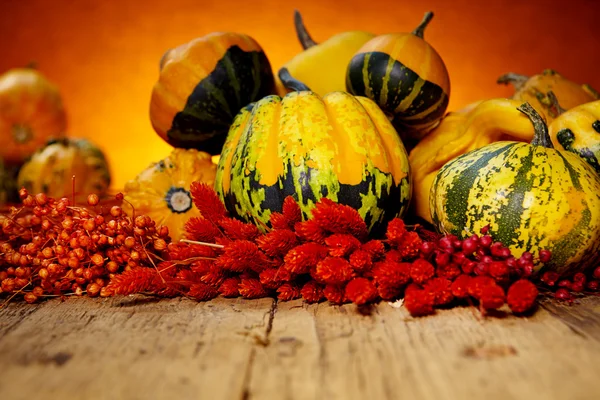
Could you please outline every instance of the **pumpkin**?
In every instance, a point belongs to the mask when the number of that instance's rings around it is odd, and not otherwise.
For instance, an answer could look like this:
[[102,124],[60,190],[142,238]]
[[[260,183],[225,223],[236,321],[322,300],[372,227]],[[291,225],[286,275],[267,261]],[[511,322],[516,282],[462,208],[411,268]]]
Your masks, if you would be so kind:
[[498,78],[497,82],[501,84],[511,84],[515,87],[515,92],[512,98],[523,102],[529,102],[545,119],[549,125],[556,116],[557,118],[556,110],[552,108],[552,100],[546,93],[552,91],[564,109],[570,109],[579,105],[595,100],[600,99],[600,94],[587,84],[582,85],[572,82],[555,71],[551,69],[546,69],[542,73],[530,77],[523,75],[512,73],[505,74]]
[[412,149],[409,156],[411,167],[414,190],[413,197],[413,210],[416,215],[431,223],[429,198],[431,185],[440,168],[455,157],[497,141],[504,140],[524,141],[528,142],[533,138],[534,130],[528,119],[517,108],[522,103],[516,100],[498,98],[473,103],[458,111],[447,114],[438,126]]
[[[283,65],[293,77],[306,84],[316,94],[323,96],[330,92],[345,90],[345,77],[348,64],[353,56],[366,42],[375,37],[375,35],[364,31],[351,31],[339,33],[320,43],[315,42],[307,31],[300,13],[295,10],[294,19],[296,33],[304,51],[298,54],[289,61]],[[282,97],[288,92],[279,79],[277,79],[278,93]]]
[[346,77],[346,87],[349,93],[360,96],[365,96],[375,101],[391,119],[398,132],[406,139],[419,140],[438,124],[445,112],[448,104],[450,92],[450,82],[448,72],[442,59],[435,49],[423,39],[424,30],[434,14],[429,11],[420,25],[411,33],[394,33],[377,36],[363,45],[353,57],[348,65]]
[[548,263],[536,265],[535,271],[552,270],[565,275],[573,274],[595,264],[600,246],[600,176],[583,160],[575,154],[554,149],[545,123],[540,115],[527,102],[518,108],[529,117],[534,125],[535,133],[531,143],[508,141],[496,142],[458,157],[444,165],[434,179],[431,190],[431,217],[440,232],[461,237],[478,232],[487,224],[492,238],[503,243],[517,258],[526,251],[536,254],[543,249],[552,251],[552,260]]
[[159,225],[167,226],[172,240],[176,241],[184,237],[184,226],[186,221],[191,218],[200,216],[200,213],[194,204],[190,192],[190,186],[192,182],[204,182],[213,186],[217,166],[211,160],[210,154],[192,149],[174,149],[166,158],[151,165],[132,180],[125,183],[124,190],[124,200],[123,207],[127,210],[133,205],[136,214],[148,215]]
[[42,146],[50,139],[64,137],[66,128],[66,114],[58,88],[44,77],[39,71],[31,68],[18,68],[12,69],[0,76],[0,136],[2,143],[0,147],[0,155],[7,164],[20,164],[36,150]]
[[281,212],[284,200],[288,196],[293,196],[300,206],[304,218],[308,218],[316,202],[324,198],[355,208],[366,222],[371,232],[377,232],[388,220],[404,214],[411,198],[410,172],[406,150],[390,122],[373,101],[364,97],[355,97],[345,92],[333,92],[321,97],[280,71],[280,77],[285,85],[300,90],[288,94],[282,98],[276,95],[268,96],[245,108],[237,115],[228,135],[218,166],[215,188],[230,214],[254,223],[261,229],[268,226],[271,212]]
[[556,148],[574,153],[580,156],[593,167],[600,174],[600,100],[598,100],[577,106],[557,116],[549,127],[550,135],[553,143]]
[[24,187],[31,193],[44,193],[51,197],[58,198],[75,194],[86,195],[92,193],[103,194],[109,189],[111,178],[108,163],[103,153],[98,147],[88,140],[83,138],[65,138],[52,140],[33,154],[29,160],[24,163],[18,174],[17,182],[20,187]]
[[265,96],[274,92],[274,79],[269,60],[260,46],[255,40],[245,34],[228,32],[216,32],[194,40],[166,52],[161,59],[159,78],[152,90],[150,106],[150,117],[152,125],[159,136],[174,147],[185,148],[193,148],[213,154],[220,154],[226,135],[234,117],[242,107]]

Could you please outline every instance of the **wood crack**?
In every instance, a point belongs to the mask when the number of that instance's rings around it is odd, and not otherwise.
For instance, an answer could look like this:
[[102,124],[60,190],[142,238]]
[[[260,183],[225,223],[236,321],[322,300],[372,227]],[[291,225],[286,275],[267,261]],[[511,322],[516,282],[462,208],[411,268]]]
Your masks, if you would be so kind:
[[257,350],[257,346],[266,347],[270,346],[270,334],[272,330],[276,311],[277,313],[278,300],[274,299],[269,310],[264,339],[255,343],[250,352],[247,366],[244,375],[242,390],[240,400],[249,400],[252,396],[251,388],[250,388],[252,380],[252,373],[255,362]]

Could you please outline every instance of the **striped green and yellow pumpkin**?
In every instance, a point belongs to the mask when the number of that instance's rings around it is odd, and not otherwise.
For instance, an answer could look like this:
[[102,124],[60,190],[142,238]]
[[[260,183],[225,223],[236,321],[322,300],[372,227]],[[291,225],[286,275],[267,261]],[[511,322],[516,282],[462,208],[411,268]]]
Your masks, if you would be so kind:
[[[518,108],[531,118],[536,132],[531,144],[521,142],[503,141],[491,144],[458,157],[444,165],[434,179],[430,195],[432,219],[440,232],[456,234],[460,237],[477,232],[488,224],[491,236],[510,248],[516,257],[527,251],[535,253],[542,249],[552,250],[552,259],[544,268],[568,275],[595,264],[600,246],[600,177],[588,164],[575,154],[559,151],[553,148],[546,126],[542,118],[529,104],[525,104]],[[536,271],[540,270],[542,266],[537,264]]]
[[549,127],[551,139],[556,148],[566,150],[577,154],[592,166],[600,174],[600,100],[587,103],[582,104],[563,113],[554,120]]
[[150,106],[150,120],[157,134],[174,147],[183,148],[194,148],[214,155],[220,153],[230,126],[235,116],[243,106],[275,92],[275,83],[269,60],[260,46],[255,40],[245,34],[226,32],[216,32],[194,40],[165,52],[160,63],[160,76],[153,89]]
[[311,215],[311,209],[320,198],[327,198],[357,209],[371,231],[377,231],[389,220],[404,213],[411,197],[410,174],[407,153],[393,126],[375,103],[365,97],[355,97],[345,92],[332,92],[322,97],[310,91],[289,92],[285,97],[269,96],[243,109],[237,116],[229,132],[217,169],[215,188],[230,213],[248,221],[252,221],[261,228],[268,225],[271,212],[281,212],[284,199],[291,195],[298,201],[305,219]]
[[349,93],[371,98],[388,114],[399,133],[405,137],[418,140],[436,126],[445,113],[449,101],[450,89],[450,81],[448,72],[442,59],[435,49],[423,39],[423,32],[434,14],[428,11],[423,21],[412,33],[398,33],[381,35],[372,39],[361,47],[347,66],[346,87]]

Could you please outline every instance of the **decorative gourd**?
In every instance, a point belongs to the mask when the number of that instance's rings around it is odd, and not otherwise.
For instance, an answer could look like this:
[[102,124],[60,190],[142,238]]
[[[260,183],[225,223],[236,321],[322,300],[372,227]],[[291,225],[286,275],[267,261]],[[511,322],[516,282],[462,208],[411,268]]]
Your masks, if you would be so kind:
[[423,32],[434,13],[428,12],[420,25],[411,33],[400,33],[380,35],[367,42],[354,56],[348,65],[346,77],[346,87],[349,93],[368,97],[376,102],[389,117],[402,137],[419,140],[438,124],[445,112],[448,104],[450,92],[450,81],[447,69],[442,59],[435,49],[423,39]]
[[[534,253],[546,248],[552,252],[552,260],[544,265],[547,269],[567,275],[580,271],[596,263],[600,246],[600,177],[588,164],[575,154],[559,151],[553,148],[546,126],[541,116],[526,102],[519,109],[530,117],[536,131],[532,143],[506,141],[496,142],[463,155],[445,164],[436,176],[431,189],[431,212],[434,223],[441,232],[454,234],[461,237],[471,233],[478,233],[484,226],[489,225],[489,232],[493,238],[509,247],[516,258],[526,251]],[[536,265],[536,272],[540,271],[542,265]]]
[[58,88],[44,77],[40,72],[30,68],[17,68],[9,71],[0,76],[0,139],[2,143],[0,147],[0,155],[7,164],[20,164],[35,151],[46,143],[49,139],[64,137],[66,128],[66,115]]
[[43,147],[34,153],[28,161],[20,168],[17,181],[19,187],[24,187],[31,193],[45,193],[49,196],[57,198],[74,195],[103,194],[109,189],[111,178],[108,163],[102,151],[87,139],[79,138],[65,138],[50,141]]
[[271,212],[281,212],[284,199],[291,194],[298,202],[305,218],[309,216],[314,205],[322,197],[356,208],[372,231],[377,231],[391,218],[405,214],[411,195],[410,174],[407,154],[402,142],[390,122],[375,103],[367,98],[353,96],[345,92],[333,92],[321,97],[287,75],[285,69],[280,72],[280,78],[286,86],[300,91],[288,93],[285,97],[268,96],[242,110],[237,116],[231,128],[218,165],[215,188],[230,213],[248,221],[253,221],[260,229],[268,225]]
[[124,188],[124,200],[123,206],[128,212],[129,204],[133,205],[136,214],[148,215],[159,225],[168,226],[170,237],[174,242],[184,237],[184,223],[191,217],[199,217],[200,213],[194,204],[190,192],[190,186],[192,182],[204,182],[213,186],[217,166],[211,160],[210,154],[192,149],[174,149],[168,157],[151,165],[134,179],[127,182]]
[[194,148],[213,154],[220,154],[226,135],[234,117],[242,107],[265,96],[274,92],[274,79],[269,60],[257,42],[247,35],[229,32],[224,33],[216,32],[194,40],[165,52],[160,63],[160,76],[152,91],[150,107],[150,120],[157,134],[174,147],[187,148]]
[[556,118],[549,127],[550,136],[555,147],[558,149],[569,151],[578,155],[591,165],[600,174],[600,100],[582,104],[563,113]]
[[511,84],[515,87],[515,92],[512,98],[523,102],[529,102],[545,119],[547,124],[551,123],[553,119],[557,117],[555,111],[552,107],[552,102],[547,93],[552,91],[555,95],[563,108],[569,109],[585,103],[600,99],[598,92],[586,84],[580,85],[569,80],[552,69],[546,69],[540,74],[529,77],[523,75],[512,73],[505,74],[498,78],[498,83],[503,84]]
[[[362,31],[351,31],[339,33],[320,43],[314,41],[305,27],[300,12],[294,11],[294,20],[297,36],[304,50],[282,66],[287,69],[292,76],[306,84],[315,93],[321,96],[334,91],[345,91],[345,78],[347,66],[351,59],[361,46],[362,46],[376,35]],[[278,93],[282,97],[288,92],[279,79],[277,79]]]
[[533,138],[534,130],[528,118],[516,109],[522,102],[509,99],[491,99],[470,104],[461,110],[447,114],[436,128],[416,145],[410,152],[409,159],[411,165],[413,188],[413,209],[415,214],[431,223],[429,196],[432,182],[441,167],[454,158],[458,156],[500,140],[508,140],[529,142]]

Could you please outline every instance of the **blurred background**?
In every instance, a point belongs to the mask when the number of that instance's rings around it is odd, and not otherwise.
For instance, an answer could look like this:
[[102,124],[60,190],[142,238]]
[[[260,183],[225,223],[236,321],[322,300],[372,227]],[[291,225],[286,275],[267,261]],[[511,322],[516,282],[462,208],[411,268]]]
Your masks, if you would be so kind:
[[496,84],[496,78],[507,71],[533,75],[547,68],[553,68],[569,79],[600,89],[600,31],[597,26],[600,7],[598,0],[572,0],[568,2],[548,0],[511,1],[488,0],[484,2],[460,0],[401,1],[375,0],[310,0],[298,1],[256,0],[252,1],[158,0],[131,1],[125,0],[79,1],[71,0],[0,0],[0,73],[35,62],[39,70],[60,87],[68,117],[68,134],[93,140],[108,156],[115,190],[120,188],[152,162],[164,158],[172,149],[153,132],[148,115],[151,89],[158,77],[158,63],[165,50],[214,31],[239,31],[253,36],[263,47],[275,71],[301,50],[293,27],[293,9],[298,9],[303,15],[306,26],[315,40],[323,41],[335,33],[348,30],[365,30],[373,33],[410,32],[417,26],[426,11],[431,10],[435,15],[424,36],[442,56],[450,73],[452,87],[449,110],[455,110],[475,100],[512,95],[512,88]]

